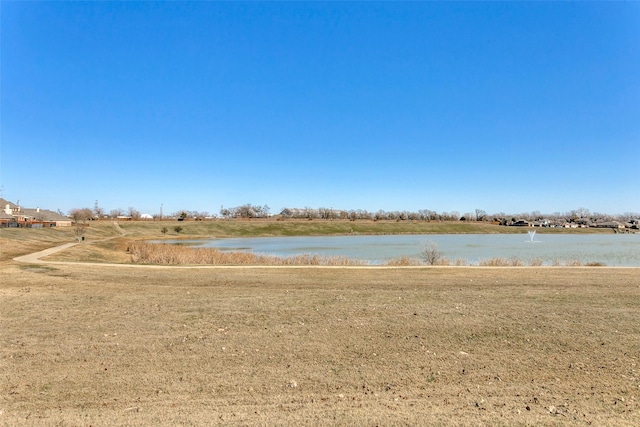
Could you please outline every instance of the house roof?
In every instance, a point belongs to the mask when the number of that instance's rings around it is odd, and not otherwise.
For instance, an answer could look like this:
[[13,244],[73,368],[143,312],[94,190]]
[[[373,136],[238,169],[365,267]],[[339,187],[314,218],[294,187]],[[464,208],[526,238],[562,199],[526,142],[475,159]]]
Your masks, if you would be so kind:
[[36,220],[47,221],[71,221],[71,219],[65,216],[59,214],[56,212],[44,209],[21,208],[21,214],[32,218]]
[[[61,215],[56,212],[47,209],[31,208],[24,208],[2,198],[0,198],[0,218],[5,219],[10,219],[15,218],[15,216],[30,218],[39,221],[54,221],[58,222],[63,221],[71,221],[68,217]],[[8,204],[12,211],[16,211],[19,207],[19,212],[14,212],[14,215],[9,215],[3,210]]]
[[0,198],[0,206],[3,210],[6,206],[7,205],[9,205],[11,209],[15,209],[18,208],[18,205],[6,200],[7,199]]
[[3,220],[7,220],[15,218],[11,215],[5,213],[4,210],[0,210],[0,219]]

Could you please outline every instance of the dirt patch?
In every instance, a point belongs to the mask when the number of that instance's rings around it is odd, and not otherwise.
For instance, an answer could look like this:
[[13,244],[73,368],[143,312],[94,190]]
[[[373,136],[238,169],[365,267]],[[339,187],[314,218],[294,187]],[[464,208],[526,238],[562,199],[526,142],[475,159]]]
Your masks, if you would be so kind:
[[26,272],[45,273],[50,273],[54,271],[56,271],[59,269],[46,265],[38,265],[24,264],[20,264],[19,267],[22,271]]
[[3,281],[0,290],[0,365],[0,425],[116,425],[203,424],[262,425],[280,424],[439,425],[636,425],[640,424],[640,323],[640,276],[637,268],[529,268],[319,269],[295,267],[282,269],[124,269],[93,266],[56,266],[53,272],[6,262],[1,264]]

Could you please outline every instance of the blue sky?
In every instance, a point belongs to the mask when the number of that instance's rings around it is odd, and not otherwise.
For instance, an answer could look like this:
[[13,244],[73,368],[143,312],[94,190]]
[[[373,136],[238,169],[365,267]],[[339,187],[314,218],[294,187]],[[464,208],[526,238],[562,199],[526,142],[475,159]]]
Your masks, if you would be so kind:
[[269,205],[274,213],[285,207],[331,207],[335,209],[471,211],[478,208],[490,213],[563,212],[582,207],[598,213],[640,212],[640,2],[412,2],[406,3],[194,2],[1,2],[1,119],[0,174],[3,198],[31,207],[67,210],[78,207],[93,207],[96,199],[105,210],[132,207],[151,214],[186,209],[218,213],[220,208],[246,204]]

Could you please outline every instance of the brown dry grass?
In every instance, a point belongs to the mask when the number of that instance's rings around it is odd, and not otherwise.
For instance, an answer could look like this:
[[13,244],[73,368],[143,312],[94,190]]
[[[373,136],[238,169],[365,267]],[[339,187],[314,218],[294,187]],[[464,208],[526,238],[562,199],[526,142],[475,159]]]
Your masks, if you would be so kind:
[[257,254],[246,252],[224,252],[214,248],[193,248],[175,245],[154,244],[142,242],[133,242],[128,248],[132,262],[146,264],[179,265],[245,265],[298,266],[302,265],[325,266],[348,266],[365,265],[365,261],[338,256],[324,256],[305,254],[288,257],[281,257]]
[[40,266],[1,262],[0,319],[0,425],[534,425],[640,425],[640,275],[635,268],[488,268],[482,267],[374,268],[117,268],[75,265]]
[[[149,243],[142,241],[135,241],[127,244],[126,248],[129,258],[123,253],[123,245],[126,240],[120,239],[120,244],[115,241],[104,242],[95,248],[85,245],[76,248],[72,255],[85,262],[95,261],[110,262],[130,262],[142,264],[163,265],[222,265],[303,266],[307,265],[320,266],[362,266],[370,264],[366,261],[340,256],[323,256],[312,254],[304,254],[287,257],[282,257],[235,251],[224,252],[214,248],[194,248],[187,246]],[[406,256],[388,260],[384,265],[397,267],[406,266],[434,265],[441,266],[467,266],[471,265],[467,260],[461,259],[450,260],[444,256],[430,263]],[[477,265],[487,267],[522,267],[526,265],[524,261],[517,257],[506,258],[502,257],[497,257],[486,259],[481,259]],[[581,266],[581,261],[570,261],[562,263],[556,260],[554,266]],[[529,266],[543,266],[542,260],[536,259],[530,261]],[[49,259],[69,259],[69,253],[62,255],[55,255]],[[591,263],[587,266],[605,266],[599,263]]]
[[[0,261],[12,259],[14,257],[46,249],[53,246],[75,241],[76,239],[74,227],[52,227],[54,228],[35,229],[23,228],[19,229],[9,228],[0,228]],[[88,241],[94,241],[107,238],[111,238],[120,234],[114,226],[112,222],[105,222],[85,228],[85,236]]]

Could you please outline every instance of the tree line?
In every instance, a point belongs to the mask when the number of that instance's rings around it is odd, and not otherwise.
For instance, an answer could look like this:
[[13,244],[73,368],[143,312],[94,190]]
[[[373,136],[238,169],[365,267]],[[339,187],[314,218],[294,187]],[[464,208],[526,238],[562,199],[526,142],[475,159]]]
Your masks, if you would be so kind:
[[[626,222],[640,219],[640,213],[631,212],[615,215],[598,212],[592,212],[588,209],[583,207],[565,212],[556,212],[544,214],[537,210],[515,214],[500,212],[489,214],[484,210],[478,208],[471,212],[460,213],[456,211],[445,211],[439,212],[428,209],[421,209],[416,211],[402,210],[387,211],[383,210],[371,211],[360,209],[343,210],[323,207],[317,208],[305,207],[303,208],[284,208],[275,214],[284,219],[357,220],[419,221],[484,221],[501,223],[520,220],[532,221],[549,220],[556,221],[575,222],[583,220],[596,222],[607,221],[617,221]],[[153,215],[153,219],[194,219],[199,220],[220,218],[225,219],[253,219],[268,218],[274,215],[268,205],[259,205],[249,203],[234,207],[221,207],[217,216],[206,211],[180,210],[167,215]],[[116,219],[123,216],[135,220],[141,218],[141,212],[131,206],[127,210],[119,209],[113,209],[108,213],[96,204],[93,209],[89,208],[71,209],[67,215],[76,221],[106,218]]]

